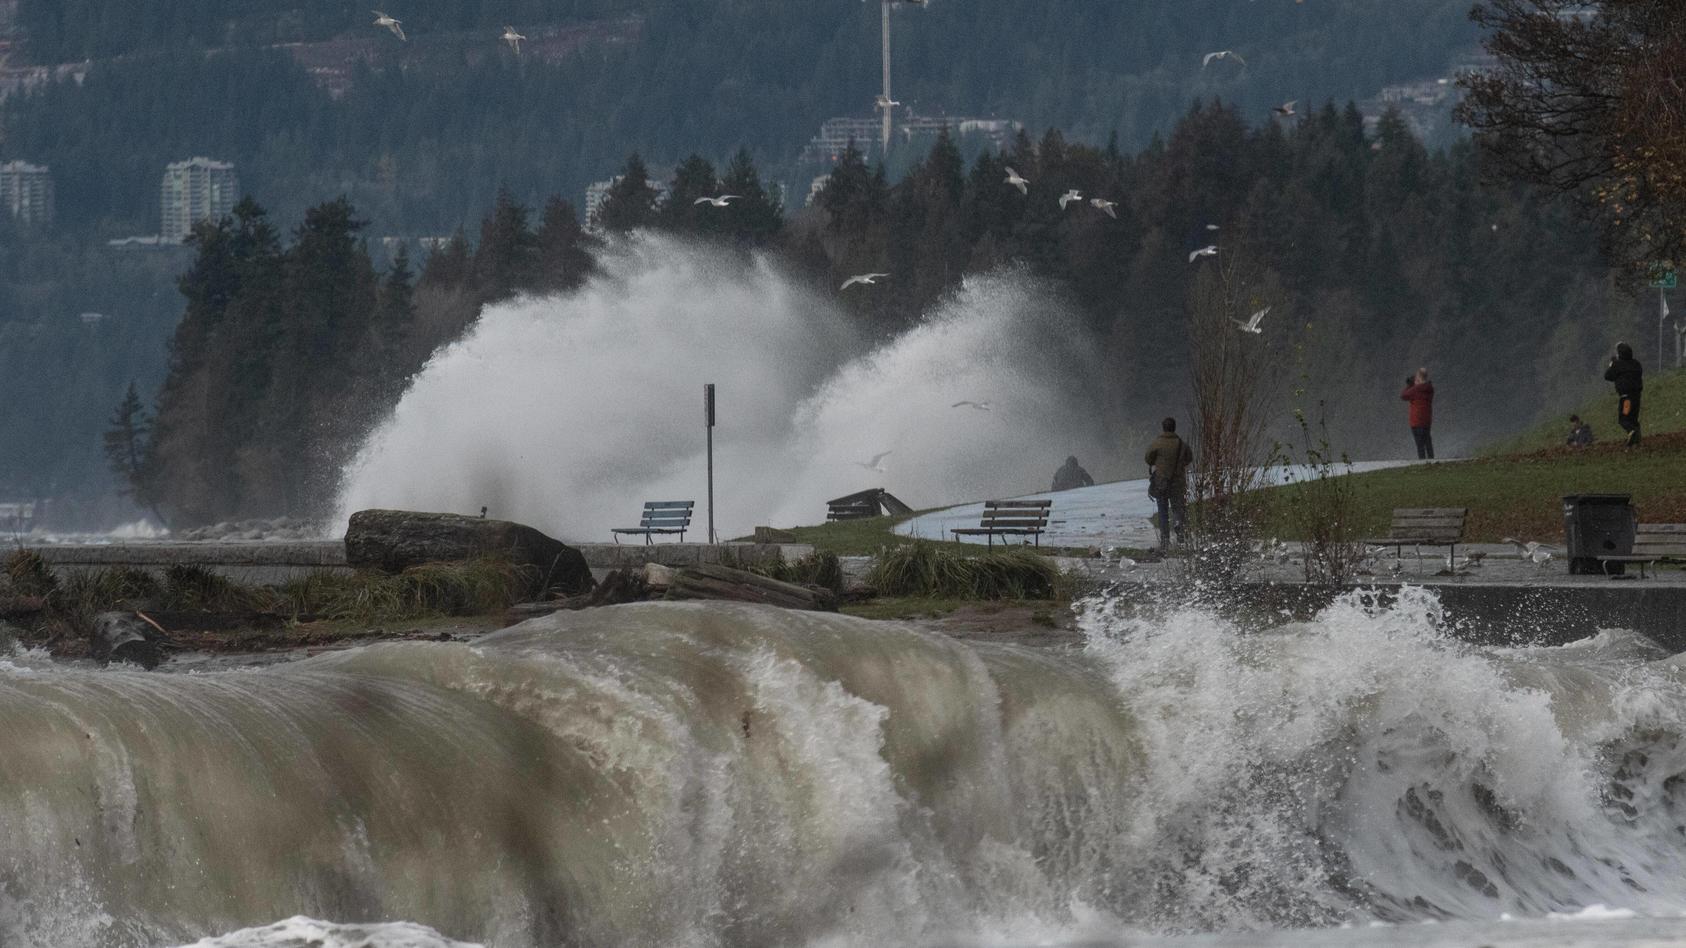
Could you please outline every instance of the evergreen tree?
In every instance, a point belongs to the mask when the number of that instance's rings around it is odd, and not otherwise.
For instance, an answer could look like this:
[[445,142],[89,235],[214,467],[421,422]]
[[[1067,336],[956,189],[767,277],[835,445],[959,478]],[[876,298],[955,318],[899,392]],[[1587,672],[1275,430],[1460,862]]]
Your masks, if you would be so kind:
[[678,165],[668,192],[661,203],[656,220],[657,226],[676,233],[691,234],[718,233],[722,229],[720,212],[726,209],[696,203],[700,198],[717,196],[720,192],[720,184],[712,164],[700,156],[693,154]]
[[516,201],[507,188],[500,188],[492,211],[482,223],[480,241],[474,255],[474,268],[477,284],[487,302],[507,297],[517,292],[534,288],[538,283],[540,265],[539,240],[528,225],[528,209]]
[[551,196],[543,209],[538,235],[540,267],[540,289],[569,291],[580,286],[595,268],[591,252],[593,242],[580,225],[573,204],[557,196]]
[[740,196],[726,209],[724,229],[742,246],[763,246],[771,242],[779,233],[783,226],[783,206],[778,197],[770,192],[762,182],[748,148],[739,150],[729,164],[721,183],[724,192]]
[[640,156],[636,152],[628,157],[621,173],[607,193],[597,212],[596,224],[607,232],[622,234],[652,225],[657,221],[656,190],[649,182],[648,170]]
[[103,446],[109,469],[118,482],[120,495],[132,498],[144,505],[151,504],[148,458],[152,421],[138,394],[136,384],[131,380],[124,397],[109,419],[109,426],[103,436]]

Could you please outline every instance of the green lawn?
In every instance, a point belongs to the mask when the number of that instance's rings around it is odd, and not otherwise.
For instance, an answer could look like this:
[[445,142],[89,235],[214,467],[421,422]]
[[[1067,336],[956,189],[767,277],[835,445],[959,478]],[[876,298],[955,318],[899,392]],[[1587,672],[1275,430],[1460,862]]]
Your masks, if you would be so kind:
[[[1466,539],[1475,542],[1496,542],[1507,536],[1551,542],[1563,536],[1561,496],[1578,493],[1630,493],[1642,522],[1686,523],[1686,430],[1670,434],[1646,437],[1642,447],[1633,451],[1610,439],[1586,448],[1553,447],[1528,453],[1425,465],[1352,475],[1366,536],[1385,535],[1392,509],[1402,507],[1469,507]],[[1279,512],[1271,526],[1275,534],[1292,539]],[[1285,500],[1290,487],[1271,490],[1272,499]]]
[[[1642,432],[1647,435],[1686,431],[1686,370],[1672,370],[1652,375],[1648,370],[1641,408]],[[1568,412],[1563,412],[1560,416],[1544,422],[1513,437],[1496,442],[1481,452],[1483,456],[1494,457],[1562,446],[1568,432]],[[1606,384],[1598,395],[1589,399],[1573,411],[1590,425],[1600,443],[1620,441],[1624,436],[1616,422],[1616,396]]]

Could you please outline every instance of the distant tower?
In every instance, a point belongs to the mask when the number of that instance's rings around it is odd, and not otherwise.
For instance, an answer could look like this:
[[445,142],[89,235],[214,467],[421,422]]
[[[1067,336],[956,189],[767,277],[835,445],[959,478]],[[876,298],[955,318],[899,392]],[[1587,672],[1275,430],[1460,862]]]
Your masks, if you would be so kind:
[[201,220],[217,220],[229,215],[238,201],[238,183],[233,164],[195,156],[189,160],[172,163],[167,166],[161,185],[161,236],[165,242],[182,242],[191,232],[194,224]]
[[47,225],[52,223],[55,215],[55,197],[52,177],[48,167],[18,161],[0,164],[0,202],[14,220],[26,224]]
[[929,0],[881,0],[882,80],[882,93],[877,100],[877,106],[882,112],[882,126],[881,130],[883,154],[887,156],[890,149],[893,126],[893,113],[897,104],[892,97],[891,68],[891,7],[899,2],[924,6]]

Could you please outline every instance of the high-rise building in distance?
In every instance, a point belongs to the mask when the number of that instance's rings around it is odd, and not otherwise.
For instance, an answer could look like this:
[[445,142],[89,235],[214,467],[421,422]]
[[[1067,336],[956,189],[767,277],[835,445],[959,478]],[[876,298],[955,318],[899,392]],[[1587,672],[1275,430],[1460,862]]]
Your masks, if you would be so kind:
[[20,161],[12,161],[0,165],[0,203],[15,221],[30,224],[51,224],[55,214],[55,198],[53,181],[49,168]]
[[216,220],[230,214],[238,200],[238,183],[233,164],[202,157],[167,164],[161,187],[161,238],[171,242],[182,242],[191,232],[194,224],[201,220]]

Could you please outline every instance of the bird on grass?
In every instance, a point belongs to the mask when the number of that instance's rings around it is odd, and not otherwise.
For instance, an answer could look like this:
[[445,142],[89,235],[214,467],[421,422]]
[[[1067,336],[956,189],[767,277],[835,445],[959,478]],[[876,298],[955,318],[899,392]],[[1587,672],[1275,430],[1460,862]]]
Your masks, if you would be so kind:
[[850,276],[841,286],[839,290],[845,290],[857,284],[864,285],[875,285],[877,280],[882,278],[886,278],[891,274],[885,273],[868,273]]
[[1208,246],[1198,249],[1190,253],[1188,260],[1191,264],[1201,257],[1216,256],[1220,249],[1215,245],[1208,245]]
[[401,21],[394,18],[379,10],[372,11],[377,16],[372,25],[386,28],[402,41],[408,40],[401,27]]
[[1004,183],[1017,188],[1023,195],[1027,196],[1029,180],[1022,177],[1011,167],[1005,168],[1006,176]]
[[1118,217],[1114,211],[1117,203],[1101,198],[1092,198],[1088,201],[1092,206],[1101,211],[1111,218],[1115,219]]
[[519,33],[511,26],[506,25],[505,29],[500,38],[511,46],[514,52],[518,55],[520,54],[520,43],[527,38],[524,35]]
[[728,194],[715,197],[704,196],[697,198],[692,204],[697,205],[708,204],[714,207],[721,208],[727,207],[730,201],[734,200],[741,199],[741,196]]
[[987,411],[991,411],[991,403],[987,402],[979,402],[968,400],[962,400],[952,404],[950,408],[970,407],[976,410]]
[[1253,313],[1248,320],[1244,321],[1231,317],[1231,321],[1237,325],[1243,333],[1262,334],[1261,321],[1270,312],[1272,307],[1268,306]]
[[1241,56],[1230,50],[1224,50],[1209,53],[1204,56],[1202,65],[1204,69],[1208,65],[1215,60],[1222,60],[1226,59],[1235,61],[1242,66],[1247,66],[1246,62]]
[[1062,211],[1066,209],[1068,205],[1073,202],[1082,200],[1081,193],[1076,189],[1070,189],[1060,196],[1058,200],[1059,205]]
[[866,462],[854,462],[856,465],[868,470],[883,474],[889,473],[882,465],[882,460],[893,452],[885,451],[876,455]]

